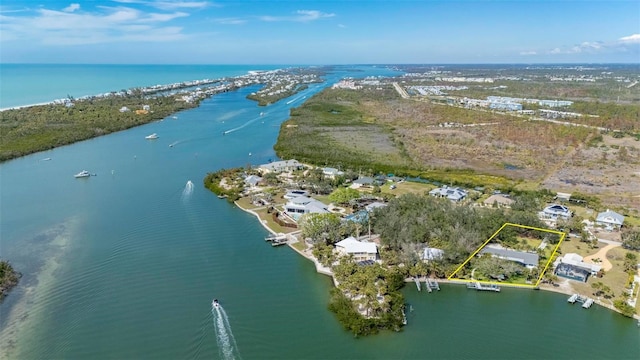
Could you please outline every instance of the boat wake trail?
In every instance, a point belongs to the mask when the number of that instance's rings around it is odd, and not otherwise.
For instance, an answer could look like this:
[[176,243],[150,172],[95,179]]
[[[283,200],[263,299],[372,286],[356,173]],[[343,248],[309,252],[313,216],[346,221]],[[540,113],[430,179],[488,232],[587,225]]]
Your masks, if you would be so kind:
[[212,304],[213,323],[218,347],[221,358],[226,360],[241,359],[236,342],[231,329],[227,315],[221,305],[216,306]]
[[260,119],[262,117],[256,117],[248,121],[242,125],[238,127],[228,130],[224,131],[223,134],[227,134],[240,130],[249,125]]
[[183,200],[190,196],[193,192],[194,186],[193,182],[189,180],[186,184],[183,190],[182,194],[182,198]]

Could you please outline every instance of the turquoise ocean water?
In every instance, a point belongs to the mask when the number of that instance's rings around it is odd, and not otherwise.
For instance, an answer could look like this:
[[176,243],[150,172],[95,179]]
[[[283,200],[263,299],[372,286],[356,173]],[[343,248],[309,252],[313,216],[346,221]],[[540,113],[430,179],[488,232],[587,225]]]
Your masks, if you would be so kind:
[[[343,330],[326,307],[332,282],[327,277],[315,273],[313,265],[287,248],[273,248],[263,241],[267,233],[254,217],[219,199],[202,187],[202,179],[209,170],[262,163],[276,157],[272,149],[281,122],[288,117],[289,109],[345,75],[357,77],[391,73],[382,67],[339,68],[328,76],[327,84],[314,84],[302,93],[262,109],[244,97],[258,87],[218,95],[203,102],[201,106],[161,121],[0,164],[0,257],[9,259],[25,276],[0,307],[0,356],[18,359],[174,359],[181,358],[306,359],[438,359],[497,358],[634,359],[640,357],[640,330],[634,322],[597,305],[588,310],[567,304],[565,295],[536,291],[508,289],[499,294],[477,293],[452,284],[433,294],[419,293],[409,285],[404,292],[414,311],[408,314],[409,324],[400,333],[388,332],[359,340]],[[181,79],[178,70],[170,82],[232,75],[225,69],[200,77],[186,67]],[[133,70],[127,80],[137,85],[160,83],[166,74],[143,74],[138,80]],[[84,95],[75,79],[56,78],[60,87]],[[97,175],[87,179],[75,179],[73,175],[84,168]],[[225,312],[212,310],[211,299],[218,298]],[[110,81],[87,90],[109,91]],[[161,138],[150,142],[143,137],[156,132]],[[12,106],[35,102],[14,98]],[[241,74],[258,66],[233,69]],[[109,77],[95,68],[95,78]],[[40,74],[53,73],[41,65]],[[223,130],[239,129],[222,137]],[[122,81],[114,90],[128,86]]]

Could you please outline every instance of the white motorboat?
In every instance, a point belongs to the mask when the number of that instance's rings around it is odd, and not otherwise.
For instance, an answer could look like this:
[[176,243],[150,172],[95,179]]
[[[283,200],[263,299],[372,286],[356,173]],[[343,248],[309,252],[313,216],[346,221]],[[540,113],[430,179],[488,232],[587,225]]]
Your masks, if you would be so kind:
[[153,139],[157,139],[160,137],[155,133],[152,134],[147,136],[144,138],[150,140]]
[[216,299],[214,299],[212,303],[212,306],[217,309],[219,306],[218,300]]
[[75,178],[79,178],[90,177],[91,175],[88,171],[84,170],[74,175]]

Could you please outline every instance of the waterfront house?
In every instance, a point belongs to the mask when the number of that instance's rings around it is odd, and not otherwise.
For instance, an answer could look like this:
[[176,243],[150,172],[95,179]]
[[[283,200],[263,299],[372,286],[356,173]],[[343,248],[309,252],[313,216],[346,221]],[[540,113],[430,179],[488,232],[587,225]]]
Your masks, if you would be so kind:
[[423,251],[422,258],[423,261],[427,261],[438,260],[442,259],[444,255],[444,251],[440,249],[436,248],[425,247]]
[[572,215],[572,213],[567,206],[556,204],[551,204],[543,209],[542,211],[538,213],[539,217],[543,220],[549,220],[556,221],[559,219],[569,219]]
[[607,209],[606,211],[598,214],[596,220],[596,224],[601,226],[608,230],[618,230],[622,227],[624,220],[624,216],[614,211]]
[[518,251],[506,248],[496,244],[488,244],[479,252],[483,254],[488,253],[495,257],[516,262],[530,269],[538,266],[539,261],[539,257],[537,253],[534,253]]
[[298,196],[289,200],[285,205],[285,213],[292,218],[297,221],[302,215],[312,213],[318,213],[320,214],[329,213],[327,206],[321,202],[315,199],[305,196]]
[[265,164],[259,165],[258,169],[263,175],[269,173],[279,173],[296,170],[303,168],[303,165],[294,159],[286,160],[273,162]]
[[457,202],[463,200],[467,195],[467,191],[458,187],[454,188],[449,187],[445,185],[444,187],[434,189],[429,192],[430,196],[446,198],[452,201]]
[[586,282],[589,276],[597,276],[602,268],[600,265],[595,264],[585,263],[582,256],[574,253],[568,253],[555,262],[556,268],[554,273],[558,276],[579,281]]
[[336,251],[340,254],[345,255],[352,255],[355,261],[368,261],[366,260],[375,261],[377,258],[377,245],[372,242],[365,242],[356,240],[354,237],[349,237],[335,244]]

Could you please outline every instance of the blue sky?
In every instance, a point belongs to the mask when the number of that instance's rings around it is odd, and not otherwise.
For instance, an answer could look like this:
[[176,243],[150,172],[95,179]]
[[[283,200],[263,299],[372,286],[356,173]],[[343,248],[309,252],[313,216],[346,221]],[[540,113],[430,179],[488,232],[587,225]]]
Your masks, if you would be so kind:
[[122,0],[70,1],[48,0],[2,0],[0,7],[0,62],[36,63],[217,64],[337,64],[360,63],[526,63],[615,62],[640,63],[640,1],[543,1],[431,1],[425,0],[293,1]]

